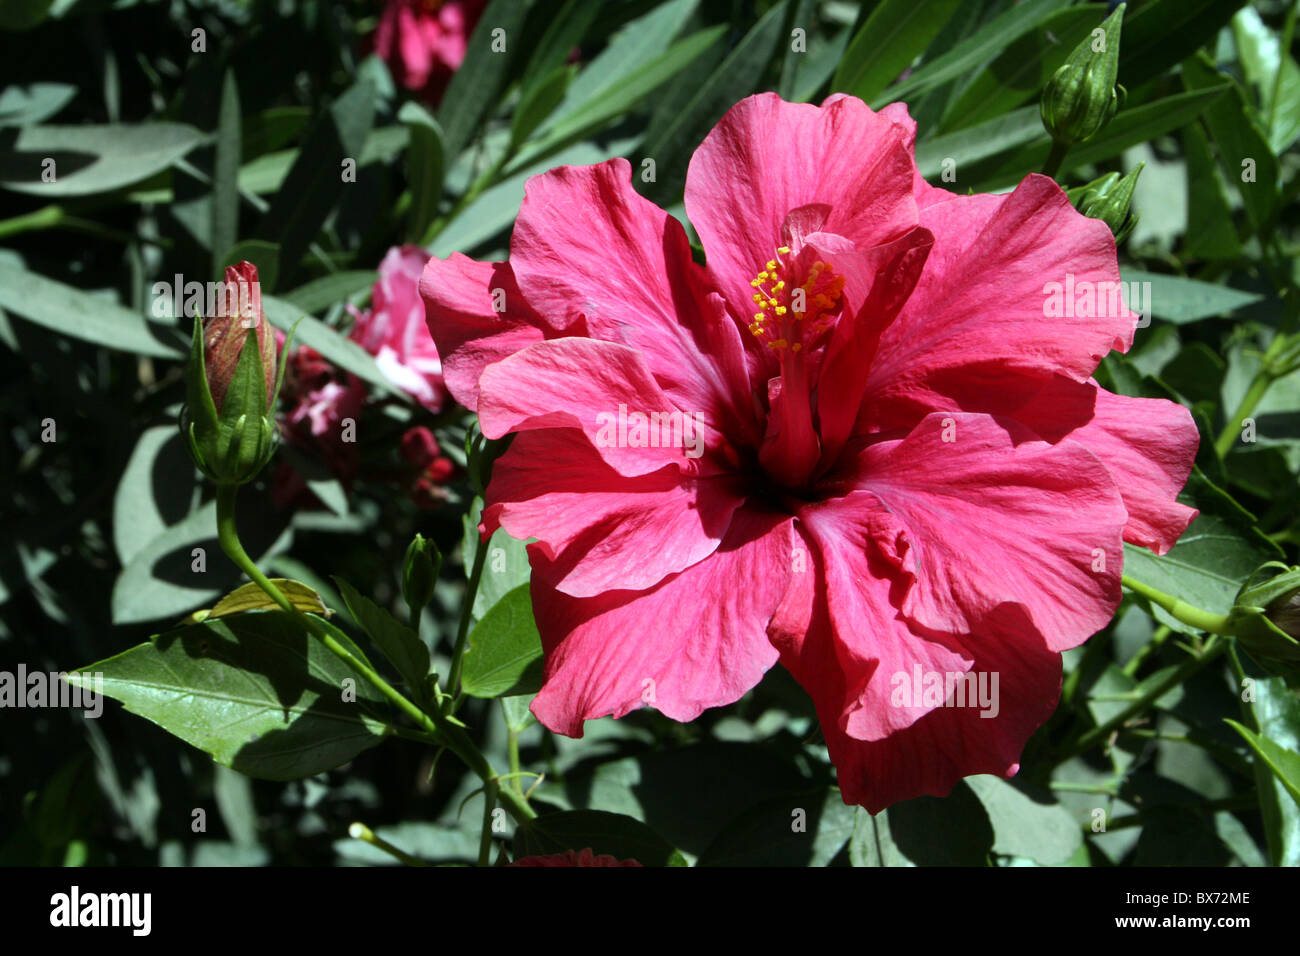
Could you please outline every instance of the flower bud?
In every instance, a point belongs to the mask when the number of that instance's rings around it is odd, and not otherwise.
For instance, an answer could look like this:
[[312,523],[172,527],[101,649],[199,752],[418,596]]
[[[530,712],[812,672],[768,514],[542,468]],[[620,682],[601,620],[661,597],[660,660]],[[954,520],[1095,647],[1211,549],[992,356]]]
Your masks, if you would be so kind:
[[1125,7],[1123,3],[1100,25],[1101,35],[1095,32],[1078,45],[1046,84],[1040,104],[1040,111],[1044,126],[1058,144],[1072,146],[1082,143],[1096,135],[1110,120],[1118,109],[1120,94],[1116,87],[1122,18]]
[[1104,221],[1111,229],[1117,245],[1123,241],[1138,222],[1139,216],[1131,210],[1132,198],[1138,178],[1145,164],[1140,162],[1137,167],[1125,176],[1112,172],[1083,186],[1068,190],[1067,194],[1078,211],[1084,215]]
[[272,414],[283,371],[283,354],[277,370],[275,336],[262,314],[256,267],[246,261],[226,269],[226,279],[216,313],[204,322],[195,321],[189,365],[187,371],[187,404],[182,410],[181,429],[195,463],[211,480],[224,484],[242,484],[252,479],[273,455],[278,437]]
[[[1229,617],[1233,632],[1244,649],[1269,670],[1286,675],[1300,675],[1300,567],[1288,567],[1280,562],[1273,561],[1265,564],[1254,573],[1239,593]],[[1263,571],[1274,570],[1279,571],[1261,583],[1255,583]]]
[[435,544],[417,533],[408,547],[405,557],[402,582],[403,596],[414,617],[432,600],[441,563],[441,556]]
[[274,404],[277,352],[275,333],[263,315],[260,296],[260,286],[256,266],[246,260],[226,268],[222,292],[217,303],[217,314],[206,319],[204,326],[206,377],[216,407],[219,413],[245,344],[247,330],[255,330],[262,371],[266,390],[268,409]]

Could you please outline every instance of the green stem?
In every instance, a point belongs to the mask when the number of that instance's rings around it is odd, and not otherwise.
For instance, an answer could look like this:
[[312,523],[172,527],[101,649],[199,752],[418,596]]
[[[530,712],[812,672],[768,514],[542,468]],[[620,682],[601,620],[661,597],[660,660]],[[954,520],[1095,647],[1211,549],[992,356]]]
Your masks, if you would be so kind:
[[509,763],[511,779],[511,784],[520,798],[526,800],[522,786],[521,778],[522,774],[519,747],[518,732],[512,727],[508,726],[507,731]]
[[1279,49],[1281,54],[1278,71],[1275,75],[1273,86],[1269,102],[1269,107],[1265,130],[1266,135],[1273,129],[1286,59],[1289,55],[1297,17],[1297,12],[1300,8],[1296,0],[1292,0],[1284,24],[1283,35]]
[[[430,716],[396,690],[365,662],[359,659],[333,637],[318,618],[300,612],[260,570],[244,550],[238,535],[235,518],[235,508],[238,486],[231,484],[217,485],[217,519],[219,543],[227,556],[277,604],[286,612],[297,617],[324,646],[372,684],[381,693],[425,731],[453,752],[488,785],[492,785],[497,776],[484,756],[461,728],[451,725],[440,716]],[[533,819],[537,814],[523,800],[506,798],[503,802],[517,820]]]
[[52,204],[26,214],[0,221],[0,240],[27,232],[60,228],[101,238],[127,243],[138,241],[165,248],[171,248],[170,240],[138,236],[108,227],[94,221],[70,215],[62,206]]
[[1189,604],[1181,599],[1169,595],[1134,579],[1127,575],[1122,575],[1123,585],[1138,594],[1147,598],[1153,603],[1165,610],[1181,622],[1198,629],[1217,635],[1230,634],[1227,616],[1206,611]]
[[415,857],[401,850],[377,835],[368,827],[358,822],[355,822],[349,826],[349,836],[384,851],[407,866],[426,867],[430,865],[428,862]]
[[489,866],[491,862],[490,857],[491,853],[493,812],[499,787],[496,781],[488,781],[484,789],[484,811],[480,842],[478,862],[479,866]]
[[1043,175],[1055,178],[1069,150],[1069,146],[1054,139],[1048,156],[1041,170]]
[[1139,649],[1123,668],[1123,673],[1129,676],[1135,675],[1145,661],[1161,648],[1172,632],[1172,628],[1167,625],[1162,625],[1157,628],[1148,642]]
[[457,704],[460,700],[459,685],[462,669],[463,654],[477,593],[480,585],[488,549],[488,542],[479,540],[466,590],[453,653],[453,657],[448,677],[448,687],[451,692],[457,694]]
[[1166,677],[1145,690],[1143,694],[1122,711],[1081,736],[1075,743],[1057,756],[1055,763],[1059,764],[1102,743],[1117,729],[1148,709],[1170,690],[1183,682],[1227,650],[1232,643],[1214,634],[1199,652],[1169,673]]

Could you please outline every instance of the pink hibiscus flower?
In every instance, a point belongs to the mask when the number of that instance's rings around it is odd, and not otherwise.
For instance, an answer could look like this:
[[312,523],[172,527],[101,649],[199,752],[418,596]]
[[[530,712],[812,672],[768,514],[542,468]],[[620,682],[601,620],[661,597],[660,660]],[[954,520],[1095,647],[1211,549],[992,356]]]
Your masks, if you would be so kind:
[[[965,774],[1014,775],[1024,743],[1053,711],[1061,683],[1060,655],[1107,624],[1120,600],[1123,541],[1167,551],[1196,513],[1176,502],[1199,441],[1188,410],[1171,402],[1118,397],[1090,378],[1105,353],[1130,347],[1137,318],[1108,293],[1119,279],[1115,245],[1106,225],[1078,214],[1052,179],[1031,174],[1009,195],[958,195],[926,185],[914,165],[915,125],[901,103],[875,113],[854,97],[834,96],[818,107],[760,94],[736,104],[699,147],[689,166],[685,205],[708,259],[698,266],[680,223],[633,191],[627,161],[555,169],[529,181],[506,263],[479,263],[459,255],[429,262],[420,285],[452,395],[478,413],[486,436],[516,435],[494,467],[482,528],[529,539],[533,601],[546,655],[544,684],[531,709],[547,728],[578,737],[586,720],[650,705],[678,721],[739,699],[779,660],[812,696],[845,801],[876,810],[920,794],[946,795]],[[1080,297],[1064,310],[1054,292],[1067,284]]]
[[469,37],[487,0],[387,0],[379,20],[373,40],[375,52],[388,64],[397,82],[404,87],[435,103],[440,99],[450,78],[460,66],[466,54]]
[[438,351],[425,321],[424,305],[420,296],[418,285],[428,254],[416,245],[391,248],[379,265],[379,279],[373,287],[371,308],[363,312],[351,309],[356,322],[350,336],[374,357],[380,370],[389,381],[415,398],[422,406],[435,413],[441,410],[447,398]]

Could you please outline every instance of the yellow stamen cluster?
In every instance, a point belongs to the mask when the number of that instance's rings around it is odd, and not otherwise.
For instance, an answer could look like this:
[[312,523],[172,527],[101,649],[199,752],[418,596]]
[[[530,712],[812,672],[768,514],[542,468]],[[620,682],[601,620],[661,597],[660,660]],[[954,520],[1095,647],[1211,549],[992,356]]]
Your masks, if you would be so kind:
[[768,261],[750,284],[755,290],[752,298],[758,310],[754,315],[748,331],[774,350],[788,349],[796,354],[834,323],[841,301],[844,278],[836,274],[828,263],[818,260],[813,263],[804,282],[790,290],[789,265],[781,260],[792,251],[787,245],[777,248],[777,257]]

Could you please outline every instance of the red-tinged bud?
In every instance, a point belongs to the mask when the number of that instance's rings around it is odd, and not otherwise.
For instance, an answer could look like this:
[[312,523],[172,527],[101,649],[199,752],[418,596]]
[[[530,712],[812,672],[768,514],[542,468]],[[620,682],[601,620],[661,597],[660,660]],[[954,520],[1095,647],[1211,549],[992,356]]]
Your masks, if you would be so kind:
[[222,292],[218,299],[216,314],[206,318],[204,326],[205,368],[209,388],[218,413],[222,410],[227,393],[250,329],[256,330],[268,408],[273,407],[277,362],[277,349],[275,332],[262,313],[257,267],[246,260],[226,268]]

